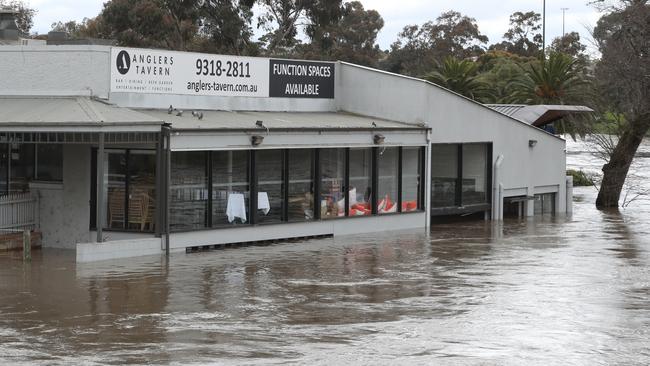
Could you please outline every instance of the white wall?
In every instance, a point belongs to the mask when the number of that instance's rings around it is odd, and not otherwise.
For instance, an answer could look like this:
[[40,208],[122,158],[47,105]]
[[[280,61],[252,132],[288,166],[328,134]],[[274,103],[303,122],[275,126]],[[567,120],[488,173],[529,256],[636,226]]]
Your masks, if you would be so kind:
[[[508,196],[522,191],[532,196],[538,186],[558,186],[559,199],[558,212],[566,212],[565,195],[565,141],[541,130],[510,118],[488,108],[449,91],[424,81],[343,63],[339,67],[339,83],[336,98],[339,110],[364,115],[413,123],[425,123],[432,128],[431,143],[493,142],[493,162],[500,155],[504,156],[500,177]],[[529,148],[529,140],[537,140],[537,145],[533,148]]]
[[86,145],[64,145],[63,150],[63,205],[60,212],[66,229],[65,232],[66,237],[61,240],[61,247],[71,248],[75,248],[76,243],[84,243],[89,241],[90,231],[89,232],[90,216],[90,184],[91,152],[90,147]]
[[11,95],[82,96],[93,95],[102,98],[108,98],[109,90],[109,71],[110,47],[102,46],[0,46],[0,95]]

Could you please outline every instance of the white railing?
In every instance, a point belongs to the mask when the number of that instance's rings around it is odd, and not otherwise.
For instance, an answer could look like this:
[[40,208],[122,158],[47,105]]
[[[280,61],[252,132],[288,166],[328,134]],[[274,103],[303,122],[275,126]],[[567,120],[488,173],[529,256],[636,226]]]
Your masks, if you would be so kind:
[[12,193],[0,195],[0,232],[18,232],[26,230],[35,230],[38,226],[38,203],[37,198],[27,191],[26,193]]

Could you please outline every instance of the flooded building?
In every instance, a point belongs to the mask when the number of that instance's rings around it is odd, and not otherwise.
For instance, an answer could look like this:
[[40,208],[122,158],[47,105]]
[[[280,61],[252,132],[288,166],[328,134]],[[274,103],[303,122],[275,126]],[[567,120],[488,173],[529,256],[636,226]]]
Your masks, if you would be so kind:
[[41,231],[44,246],[76,248],[78,261],[90,261],[226,244],[407,229],[425,229],[440,216],[476,215],[486,219],[502,220],[504,209],[515,205],[523,217],[543,212],[563,214],[570,210],[565,173],[565,141],[531,124],[465,98],[429,82],[343,62],[323,62],[243,57],[92,45],[8,46],[0,46],[0,195],[22,197],[31,207],[17,220],[4,213],[0,223],[6,227],[30,227]]

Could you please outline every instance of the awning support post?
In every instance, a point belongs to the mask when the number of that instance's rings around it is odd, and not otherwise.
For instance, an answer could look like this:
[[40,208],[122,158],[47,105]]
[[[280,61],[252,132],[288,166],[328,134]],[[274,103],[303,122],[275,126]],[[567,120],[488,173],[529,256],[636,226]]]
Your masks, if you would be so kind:
[[105,140],[104,132],[99,132],[99,143],[97,155],[97,170],[96,174],[97,178],[96,203],[97,201],[96,210],[96,227],[97,237],[96,242],[100,243],[103,242],[104,207],[105,207],[103,194],[104,190],[104,138]]

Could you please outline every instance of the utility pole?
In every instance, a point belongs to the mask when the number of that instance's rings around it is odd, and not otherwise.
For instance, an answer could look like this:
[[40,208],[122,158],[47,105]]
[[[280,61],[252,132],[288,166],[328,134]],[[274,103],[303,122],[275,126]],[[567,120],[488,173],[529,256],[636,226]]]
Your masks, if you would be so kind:
[[543,0],[543,17],[542,21],[543,25],[543,31],[542,38],[543,42],[542,53],[542,60],[545,60],[545,47],[546,41],[545,43],[546,29],[546,0]]
[[570,9],[566,7],[562,7],[564,8],[561,8],[563,14],[562,21],[562,35],[564,39],[565,33],[565,12]]

